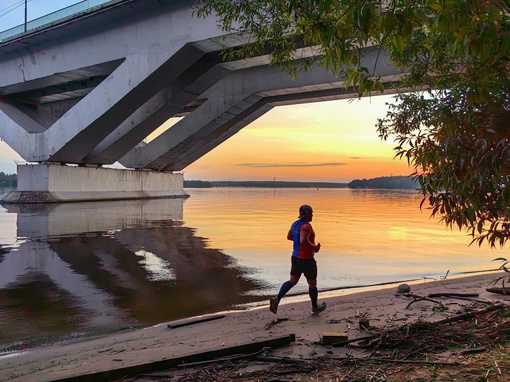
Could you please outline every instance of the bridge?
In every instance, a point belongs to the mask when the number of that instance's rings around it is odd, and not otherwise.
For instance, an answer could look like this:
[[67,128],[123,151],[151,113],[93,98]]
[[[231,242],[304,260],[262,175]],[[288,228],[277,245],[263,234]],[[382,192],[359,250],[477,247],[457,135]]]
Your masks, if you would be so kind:
[[[275,106],[352,98],[353,92],[345,89],[343,80],[318,67],[292,78],[277,68],[270,66],[268,54],[240,60],[225,60],[222,53],[225,48],[238,48],[250,42],[240,35],[226,35],[219,30],[214,15],[202,20],[192,14],[193,0],[87,0],[39,20],[34,20],[25,28],[0,33],[0,137],[28,163],[18,166],[18,189],[4,198],[3,203],[43,202],[168,197],[184,197],[182,170]],[[366,47],[364,65],[373,68],[386,84],[397,80],[399,73],[388,62],[388,57],[376,47]],[[146,138],[171,117],[184,117],[152,141],[146,144]],[[315,53],[313,47],[304,46],[296,53],[296,57],[309,57]],[[126,169],[106,168],[116,162],[121,163]]]

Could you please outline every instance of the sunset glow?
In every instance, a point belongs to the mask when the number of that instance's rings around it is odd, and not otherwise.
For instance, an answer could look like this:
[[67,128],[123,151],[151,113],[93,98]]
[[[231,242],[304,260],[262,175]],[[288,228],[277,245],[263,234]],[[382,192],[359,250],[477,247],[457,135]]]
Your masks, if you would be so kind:
[[374,97],[355,101],[335,101],[289,106],[276,107],[184,170],[185,179],[218,180],[258,180],[347,182],[356,179],[396,175],[409,175],[411,171],[405,161],[394,159],[393,141],[383,142],[378,136],[375,125],[378,119],[385,116],[387,108],[385,103],[391,101],[391,97]]

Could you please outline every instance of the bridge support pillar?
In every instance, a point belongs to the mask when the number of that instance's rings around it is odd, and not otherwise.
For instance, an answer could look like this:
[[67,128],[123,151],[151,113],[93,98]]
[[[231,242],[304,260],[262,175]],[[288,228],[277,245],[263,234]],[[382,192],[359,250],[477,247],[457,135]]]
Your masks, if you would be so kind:
[[43,203],[89,201],[158,198],[182,198],[190,196],[183,191],[183,174],[174,173],[93,167],[83,167],[53,164],[37,164],[35,165],[18,165],[17,171],[18,177],[17,191],[11,192],[4,197],[1,203]]

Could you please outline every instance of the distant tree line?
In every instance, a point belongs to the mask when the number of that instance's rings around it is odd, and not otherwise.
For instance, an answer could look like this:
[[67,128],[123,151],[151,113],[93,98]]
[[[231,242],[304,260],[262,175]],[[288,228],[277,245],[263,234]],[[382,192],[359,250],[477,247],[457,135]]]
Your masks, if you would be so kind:
[[270,188],[346,188],[348,187],[346,183],[323,182],[297,182],[275,181],[211,181],[189,180],[184,180],[184,188],[199,188],[222,187],[247,187]]
[[210,182],[198,180],[184,180],[184,188],[209,188],[213,187],[212,183]]
[[323,182],[302,182],[280,181],[212,181],[190,180],[184,180],[184,188],[201,188],[224,187],[246,187],[269,188],[358,188],[375,188],[398,189],[414,189],[420,186],[415,179],[408,176],[392,176],[390,177],[382,177],[370,179],[357,179],[347,183]]
[[397,189],[414,189],[420,186],[419,185],[418,182],[414,179],[408,176],[395,176],[391,177],[381,177],[370,179],[357,179],[352,181],[348,183],[348,187],[353,189],[364,188],[374,188]]
[[5,174],[4,172],[0,172],[0,187],[16,187],[17,185],[17,175],[15,174]]

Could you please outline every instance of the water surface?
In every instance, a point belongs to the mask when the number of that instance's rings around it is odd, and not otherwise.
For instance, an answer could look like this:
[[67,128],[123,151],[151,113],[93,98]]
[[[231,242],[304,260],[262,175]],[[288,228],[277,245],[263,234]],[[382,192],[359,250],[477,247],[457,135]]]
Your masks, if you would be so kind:
[[[319,266],[319,289],[334,289],[412,279],[437,278],[449,271],[449,275],[494,268],[491,259],[501,256],[497,251],[469,245],[471,239],[466,233],[448,230],[419,209],[420,198],[415,191],[328,189],[290,189],[212,188],[208,189],[187,189],[190,199],[172,199],[15,206],[0,206],[0,351],[107,333],[126,328],[149,325],[180,318],[265,303],[288,277],[292,242],[285,240],[289,226],[297,217],[299,204],[310,204],[314,209],[313,225],[322,247],[317,257]],[[307,293],[304,279],[291,292]]]

